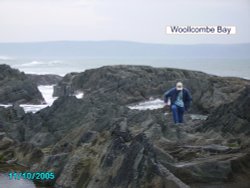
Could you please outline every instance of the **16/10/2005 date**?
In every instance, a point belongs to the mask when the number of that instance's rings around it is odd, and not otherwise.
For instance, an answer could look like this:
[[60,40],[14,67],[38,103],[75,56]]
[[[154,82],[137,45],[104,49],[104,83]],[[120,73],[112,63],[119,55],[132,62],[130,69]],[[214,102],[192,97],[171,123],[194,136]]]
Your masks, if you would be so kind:
[[55,178],[55,174],[52,172],[10,172],[9,174],[8,172],[9,179],[12,180],[19,180],[23,179],[32,180],[54,180]]

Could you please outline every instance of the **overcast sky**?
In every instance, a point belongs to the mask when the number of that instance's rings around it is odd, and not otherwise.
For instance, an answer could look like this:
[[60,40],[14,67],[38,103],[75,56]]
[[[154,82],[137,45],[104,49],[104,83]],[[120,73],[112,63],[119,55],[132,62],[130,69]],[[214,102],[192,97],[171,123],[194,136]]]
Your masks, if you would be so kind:
[[[241,43],[250,42],[250,0],[0,0],[0,42],[48,41],[67,40],[120,40],[144,42],[156,43],[179,44],[218,43]],[[168,25],[228,25],[237,27],[237,34],[228,36],[224,35],[177,35],[165,35],[165,27]]]

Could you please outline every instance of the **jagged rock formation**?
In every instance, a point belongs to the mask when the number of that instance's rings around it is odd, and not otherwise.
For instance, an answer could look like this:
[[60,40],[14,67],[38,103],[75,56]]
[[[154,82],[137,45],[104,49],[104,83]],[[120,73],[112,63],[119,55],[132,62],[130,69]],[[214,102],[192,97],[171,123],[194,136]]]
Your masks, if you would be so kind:
[[182,80],[186,88],[190,89],[195,99],[193,103],[193,109],[197,109],[199,111],[208,112],[224,103],[233,101],[238,95],[246,83],[243,79],[233,78],[221,78],[216,76],[212,76],[201,72],[167,68],[154,68],[146,66],[108,66],[97,69],[87,70],[82,73],[71,73],[65,76],[59,84],[55,88],[54,96],[62,96],[69,95],[78,90],[84,91],[85,96],[92,95],[90,96],[96,95],[97,101],[99,98],[108,101],[112,101],[122,105],[145,100],[151,97],[162,97],[163,93],[169,88],[175,86],[177,80]]
[[11,103],[19,103],[41,104],[44,100],[41,94],[34,83],[30,81],[24,73],[17,71],[19,70],[13,69],[7,65],[0,65],[0,103],[6,104]]
[[[83,100],[72,96],[63,96],[56,100],[53,105],[33,114],[26,114],[17,106],[6,108],[0,108],[0,162],[4,163],[11,160],[16,160],[16,163],[28,166],[29,170],[36,171],[54,171],[57,178],[53,181],[42,183],[48,185],[53,185],[59,188],[80,188],[87,187],[95,188],[118,187],[122,188],[131,187],[165,187],[169,188],[204,187],[218,187],[222,188],[233,187],[247,188],[250,184],[250,170],[249,129],[249,81],[240,79],[216,77],[197,72],[169,69],[157,69],[149,67],[125,66],[117,66],[113,67],[106,67],[77,74],[69,74],[60,82],[57,89],[58,94],[66,95],[60,91],[67,86],[74,90],[82,90],[85,94]],[[163,113],[163,109],[142,111],[132,110],[126,107],[127,104],[153,96],[161,96],[162,92],[182,77],[187,86],[192,90],[197,112],[209,111],[208,120],[192,119],[190,113],[185,116],[186,123],[182,126],[173,125],[171,116]],[[207,97],[215,97],[211,100],[217,104],[203,103]],[[136,89],[144,94],[136,94]],[[230,86],[234,83],[238,84],[234,86]],[[204,105],[199,108],[198,104]]]
[[233,102],[222,105],[215,110],[209,117],[208,119],[203,126],[197,128],[197,131],[206,132],[206,133],[210,132],[219,132],[223,135],[228,138],[232,137],[232,138],[236,137],[238,138],[232,140],[233,144],[239,144],[239,142],[244,143],[244,142],[249,143],[250,127],[250,85],[247,85],[236,100],[233,101]]
[[58,83],[60,80],[61,82],[62,77],[58,75],[49,74],[43,75],[27,74],[28,79],[29,79],[35,83],[39,86],[40,85],[54,85]]

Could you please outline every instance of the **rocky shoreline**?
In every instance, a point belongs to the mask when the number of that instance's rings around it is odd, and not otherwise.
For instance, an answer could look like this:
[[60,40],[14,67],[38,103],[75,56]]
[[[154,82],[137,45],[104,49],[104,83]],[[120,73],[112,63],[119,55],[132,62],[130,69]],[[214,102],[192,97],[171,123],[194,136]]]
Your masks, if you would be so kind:
[[62,77],[58,75],[49,74],[43,75],[27,74],[28,79],[35,83],[37,86],[42,85],[54,85],[58,83],[60,80],[61,82]]
[[[60,188],[78,188],[89,187],[93,188],[120,187],[159,187],[182,188],[186,187],[199,188],[249,187],[250,183],[250,152],[249,148],[250,120],[250,81],[237,78],[225,78],[206,74],[201,72],[164,68],[156,68],[145,66],[122,66],[107,66],[78,73],[71,73],[62,78],[54,88],[54,95],[59,97],[52,105],[34,114],[30,113],[24,113],[23,109],[17,105],[6,108],[0,107],[0,171],[5,172],[1,165],[11,161],[15,164],[25,165],[30,171],[53,171],[56,175],[56,180],[48,182],[44,181],[39,183]],[[150,98],[161,98],[165,90],[171,87],[179,80],[183,81],[185,85],[192,93],[194,100],[191,111],[185,115],[185,125],[181,126],[173,125],[170,114],[166,115],[164,109],[147,110],[143,111],[129,109],[128,105],[148,100]],[[84,96],[81,100],[71,95],[77,92],[83,92]],[[193,114],[207,115],[208,119],[198,115],[194,118]],[[0,86],[0,90],[5,89],[4,81]]]
[[22,104],[20,103],[33,104],[40,104],[44,102],[44,100],[41,94],[35,84],[30,80],[28,78],[25,74],[16,69],[12,69],[10,66],[6,65],[0,65],[0,103],[4,104],[13,103]]

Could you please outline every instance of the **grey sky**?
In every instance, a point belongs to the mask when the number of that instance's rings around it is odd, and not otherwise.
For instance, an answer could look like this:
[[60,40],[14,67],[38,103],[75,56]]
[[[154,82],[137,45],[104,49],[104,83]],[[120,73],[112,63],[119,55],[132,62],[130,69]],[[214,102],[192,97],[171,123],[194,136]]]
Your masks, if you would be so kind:
[[[15,42],[38,41],[73,40],[122,40],[157,43],[182,44],[211,43],[241,43],[250,42],[250,0],[0,0],[0,42]],[[181,35],[165,35],[165,27],[168,25],[228,25],[237,27],[237,34],[228,36],[224,35]]]

